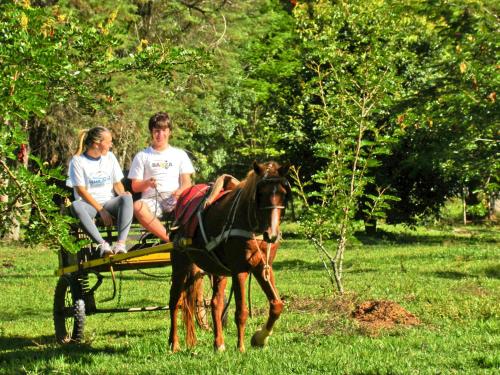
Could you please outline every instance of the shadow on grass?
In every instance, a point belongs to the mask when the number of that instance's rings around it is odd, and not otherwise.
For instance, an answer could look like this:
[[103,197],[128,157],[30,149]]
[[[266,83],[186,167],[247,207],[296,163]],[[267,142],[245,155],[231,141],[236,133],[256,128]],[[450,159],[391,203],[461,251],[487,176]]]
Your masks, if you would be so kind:
[[[464,229],[455,231],[451,228],[448,234],[429,234],[402,232],[393,233],[382,229],[378,229],[376,234],[372,235],[368,235],[363,232],[357,232],[355,235],[356,239],[365,245],[378,245],[386,243],[395,244],[427,244],[458,243],[467,244],[490,243],[497,243],[498,240],[492,232],[492,230],[476,228],[468,232]],[[466,232],[469,237],[462,235],[460,235]]]
[[484,269],[484,273],[487,277],[491,278],[500,279],[500,267],[496,266],[492,266]]
[[[158,334],[158,328],[152,328],[148,329],[140,328],[141,329],[133,330],[128,329],[118,330],[117,329],[104,331],[103,330],[102,335],[108,337],[116,338],[129,337],[127,338],[137,337],[142,338]],[[165,335],[168,333],[166,324],[162,329],[164,329]]]
[[277,273],[280,270],[290,269],[297,270],[321,270],[325,268],[322,263],[317,261],[317,255],[313,262],[309,262],[300,260],[290,260],[280,261],[278,260],[273,262],[273,268]]
[[20,371],[24,368],[26,364],[38,362],[42,359],[47,362],[54,358],[59,358],[63,355],[66,362],[73,363],[90,363],[93,361],[92,356],[99,353],[112,354],[118,354],[127,352],[129,350],[124,348],[117,349],[110,346],[97,349],[85,344],[76,344],[58,345],[53,336],[45,336],[31,337],[15,336],[13,337],[0,337],[0,367],[14,371]]
[[433,272],[433,275],[440,278],[450,279],[454,279],[457,280],[469,277],[476,277],[475,275],[471,275],[466,273],[455,271],[435,271],[437,272]]
[[23,309],[17,309],[15,313],[8,313],[0,310],[0,321],[5,322],[14,321],[20,319],[26,318],[28,317],[36,319],[45,319],[47,315],[47,311],[42,309],[34,308],[27,308]]
[[500,271],[499,267],[495,266],[490,266],[492,267],[487,267],[483,269],[477,273],[468,273],[456,271],[440,271],[432,272],[433,276],[446,279],[452,279],[457,280],[467,278],[478,278],[484,276],[491,278],[500,279]]
[[36,271],[31,271],[28,273],[17,273],[7,274],[9,273],[1,274],[0,272],[0,276],[5,280],[12,279],[47,279],[47,280],[52,279],[54,280],[54,286],[58,278],[53,275],[39,274],[33,273]]
[[[313,262],[308,262],[300,260],[293,260],[277,261],[273,262],[273,269],[277,272],[288,269],[310,271],[323,271],[325,268],[324,264],[320,261],[318,261],[316,256]],[[379,270],[375,268],[356,268],[354,262],[344,262],[343,268],[345,273],[358,274],[374,272],[378,272]]]

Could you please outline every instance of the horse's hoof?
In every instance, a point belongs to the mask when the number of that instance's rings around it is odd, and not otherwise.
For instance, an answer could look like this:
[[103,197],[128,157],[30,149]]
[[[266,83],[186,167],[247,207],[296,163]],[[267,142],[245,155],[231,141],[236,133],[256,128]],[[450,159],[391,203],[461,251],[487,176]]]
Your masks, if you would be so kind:
[[178,343],[176,344],[172,344],[171,347],[171,352],[174,353],[179,352],[181,349],[179,344]]
[[263,347],[267,345],[269,338],[270,334],[267,330],[263,329],[262,329],[254,333],[251,339],[251,345],[254,347]]
[[225,352],[226,349],[224,344],[223,344],[219,346],[215,346],[215,351],[218,352]]

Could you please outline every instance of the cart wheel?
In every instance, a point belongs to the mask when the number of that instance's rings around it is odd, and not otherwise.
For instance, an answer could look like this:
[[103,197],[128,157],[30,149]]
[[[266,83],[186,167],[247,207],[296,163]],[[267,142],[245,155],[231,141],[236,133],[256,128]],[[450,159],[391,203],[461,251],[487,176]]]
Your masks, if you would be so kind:
[[73,277],[66,275],[60,277],[56,286],[54,296],[54,305],[53,314],[56,339],[60,344],[77,343],[82,342],[84,337],[85,313],[85,304],[80,286]]
[[210,290],[210,284],[207,280],[207,276],[203,276],[199,281],[202,285],[202,287],[198,288],[198,295],[196,296],[195,309],[195,318],[198,325],[201,329],[206,330],[211,330],[209,319],[210,298],[205,298],[211,295]]
[[[196,299],[195,317],[198,325],[201,329],[207,330],[211,330],[210,319],[209,321],[210,313],[211,301],[212,289],[209,275],[205,275],[202,280],[203,288],[199,288],[199,293]],[[225,312],[222,318],[222,323],[225,328],[227,324],[228,313],[227,306],[229,302],[225,295],[224,297],[224,306]]]

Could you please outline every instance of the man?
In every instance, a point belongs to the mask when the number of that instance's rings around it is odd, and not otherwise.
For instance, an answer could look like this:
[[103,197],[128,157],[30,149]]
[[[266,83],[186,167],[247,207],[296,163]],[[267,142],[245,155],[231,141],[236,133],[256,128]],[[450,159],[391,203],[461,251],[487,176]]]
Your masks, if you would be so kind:
[[172,211],[178,198],[184,189],[192,186],[191,176],[194,172],[193,166],[187,154],[184,150],[168,145],[172,132],[172,126],[169,114],[160,111],[149,119],[149,129],[152,139],[151,146],[138,153],[134,158],[128,176],[132,183],[132,191],[141,193],[141,199],[134,203],[134,215],[144,228],[165,242],[169,242],[169,237],[166,229],[159,219],[163,213]]

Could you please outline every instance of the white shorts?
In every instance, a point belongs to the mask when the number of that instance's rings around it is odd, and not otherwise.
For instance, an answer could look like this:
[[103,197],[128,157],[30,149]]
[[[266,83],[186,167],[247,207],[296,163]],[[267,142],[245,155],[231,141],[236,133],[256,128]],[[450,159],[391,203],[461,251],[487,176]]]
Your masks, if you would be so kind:
[[176,198],[170,193],[159,193],[158,197],[154,197],[144,198],[140,199],[149,209],[153,215],[159,218],[165,213],[169,213],[173,211],[177,202]]

